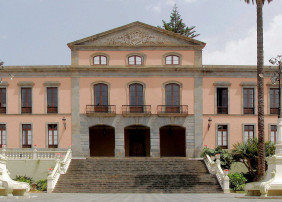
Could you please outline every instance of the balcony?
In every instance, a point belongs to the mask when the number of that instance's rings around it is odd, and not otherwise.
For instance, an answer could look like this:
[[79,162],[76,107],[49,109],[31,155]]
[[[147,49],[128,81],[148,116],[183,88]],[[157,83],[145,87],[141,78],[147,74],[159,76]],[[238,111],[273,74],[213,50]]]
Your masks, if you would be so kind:
[[254,114],[254,108],[246,108],[245,106],[244,110],[244,114]]
[[115,116],[116,114],[116,106],[114,105],[86,105],[86,115],[89,116]]
[[47,107],[47,113],[58,113],[58,111],[57,107]]
[[274,114],[278,115],[278,108],[270,108],[270,114]]
[[221,106],[217,106],[217,114],[228,114],[228,107]]
[[125,116],[150,116],[151,114],[151,105],[123,105],[122,108],[122,114]]
[[188,105],[158,105],[157,108],[157,114],[160,116],[188,116]]
[[6,107],[0,107],[0,113],[1,113],[5,114],[6,112]]
[[32,107],[21,107],[21,113],[23,114],[25,114],[28,113],[26,114],[30,113],[31,115],[32,111]]

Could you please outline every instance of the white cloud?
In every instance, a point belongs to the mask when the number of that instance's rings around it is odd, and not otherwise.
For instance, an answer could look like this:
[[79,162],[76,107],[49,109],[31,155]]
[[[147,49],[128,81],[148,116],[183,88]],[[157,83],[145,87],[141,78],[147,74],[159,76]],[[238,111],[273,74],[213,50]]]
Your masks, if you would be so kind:
[[160,13],[161,11],[161,6],[159,5],[150,5],[146,6],[147,11],[148,10],[151,10],[157,13]]
[[186,3],[190,3],[198,1],[196,0],[166,0],[166,4],[168,5],[172,5],[177,4],[182,2]]
[[[246,37],[238,40],[233,40],[226,43],[224,49],[222,50],[208,51],[208,40],[207,43],[207,47],[206,52],[204,49],[203,59],[203,63],[208,65],[209,64],[216,64],[220,65],[221,64],[230,65],[234,64],[241,65],[256,65],[256,28],[251,28],[247,34]],[[282,45],[282,15],[277,15],[279,16],[274,17],[269,26],[265,26],[264,31],[264,52],[265,64],[268,65],[268,60],[273,57],[275,57],[279,54],[282,55],[281,43]]]

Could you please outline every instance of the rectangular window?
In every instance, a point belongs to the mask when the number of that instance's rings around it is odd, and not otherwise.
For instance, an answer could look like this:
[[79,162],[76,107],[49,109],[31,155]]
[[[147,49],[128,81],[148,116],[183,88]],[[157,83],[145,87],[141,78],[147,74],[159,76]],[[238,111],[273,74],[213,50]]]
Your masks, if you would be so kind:
[[47,87],[47,113],[58,113],[58,88],[56,87]]
[[0,113],[6,113],[6,88],[0,88]]
[[244,142],[246,142],[251,139],[254,139],[254,125],[244,125]]
[[228,149],[228,134],[227,125],[218,125],[217,132],[217,145],[224,149]]
[[228,114],[228,88],[217,88],[217,114]]
[[22,124],[22,148],[31,148],[32,144],[32,137],[31,124]]
[[57,124],[48,124],[48,148],[57,148],[58,146],[58,129]]
[[21,112],[24,113],[32,113],[32,103],[31,88],[21,88]]
[[277,125],[271,125],[270,137],[270,141],[275,144],[276,144],[277,134]]
[[244,110],[244,114],[254,114],[254,88],[244,88],[243,91],[243,100]]
[[0,124],[0,148],[2,148],[2,145],[6,145],[7,144],[6,139],[7,141],[6,137],[7,139],[6,126],[5,124]]
[[270,114],[278,114],[279,97],[279,89],[275,88],[271,88],[270,91]]

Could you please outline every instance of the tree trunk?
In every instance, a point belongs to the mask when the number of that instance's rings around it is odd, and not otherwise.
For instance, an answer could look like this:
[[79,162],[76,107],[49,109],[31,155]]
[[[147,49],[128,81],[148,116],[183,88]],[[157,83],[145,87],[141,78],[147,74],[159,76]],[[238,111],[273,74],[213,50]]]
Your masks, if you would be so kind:
[[264,175],[265,171],[265,157],[264,128],[264,87],[263,68],[264,64],[263,45],[263,18],[262,11],[263,5],[261,1],[257,1],[257,78],[258,100],[258,164],[257,169],[258,167],[257,173],[258,175],[256,180],[261,180]]

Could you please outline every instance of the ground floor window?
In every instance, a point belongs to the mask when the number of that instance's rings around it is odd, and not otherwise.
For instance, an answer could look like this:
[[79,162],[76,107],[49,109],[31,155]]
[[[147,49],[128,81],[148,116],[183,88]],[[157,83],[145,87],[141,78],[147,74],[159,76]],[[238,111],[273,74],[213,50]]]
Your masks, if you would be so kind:
[[275,125],[271,125],[270,136],[270,141],[275,144],[276,144],[277,134],[277,126]]
[[6,145],[6,125],[4,124],[0,124],[0,148],[2,148],[2,145]]
[[251,139],[254,139],[254,125],[244,125],[244,142],[246,142]]
[[58,146],[58,135],[57,124],[48,124],[48,148],[57,148]]
[[31,148],[32,144],[32,137],[31,124],[22,124],[22,148]]
[[228,149],[228,134],[227,125],[218,125],[217,130],[217,146],[219,146],[224,149]]

